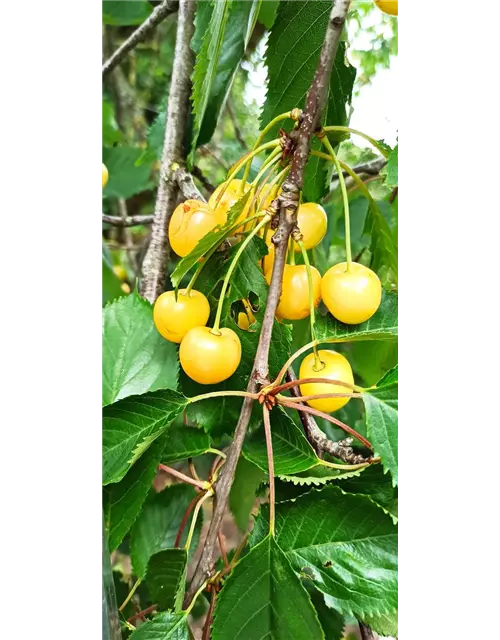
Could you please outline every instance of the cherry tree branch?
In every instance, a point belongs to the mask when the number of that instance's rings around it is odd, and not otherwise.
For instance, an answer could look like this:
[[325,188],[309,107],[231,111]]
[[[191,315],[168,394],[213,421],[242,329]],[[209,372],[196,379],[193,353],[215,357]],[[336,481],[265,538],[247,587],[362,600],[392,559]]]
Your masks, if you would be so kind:
[[[376,176],[380,173],[381,169],[385,167],[387,163],[386,159],[382,157],[373,160],[369,162],[362,163],[352,168],[352,170],[357,174],[364,174],[372,176]],[[338,180],[338,174],[334,173],[332,176],[332,182]],[[342,173],[345,178],[349,177],[348,171],[343,171]]]
[[102,67],[102,77],[106,76],[109,72],[115,68],[137,44],[145,40],[155,27],[159,25],[166,17],[177,11],[179,2],[176,0],[164,0],[161,4],[156,7],[149,16],[131,35],[104,63]]
[[206,202],[206,200],[194,183],[192,174],[188,172],[185,167],[181,166],[174,170],[174,177],[182,194],[185,199],[195,199],[203,201],[201,202]]
[[102,222],[109,224],[119,227],[128,227],[152,224],[154,217],[153,215],[142,215],[128,216],[124,218],[117,216],[113,216],[102,213]]
[[179,188],[172,169],[173,163],[180,163],[184,156],[184,143],[189,113],[189,98],[191,91],[191,79],[194,63],[194,56],[190,46],[191,39],[194,33],[194,16],[196,4],[195,0],[179,0],[179,6],[173,71],[168,102],[165,136],[160,169],[160,177],[150,241],[142,266],[141,294],[152,303],[164,289],[166,278],[166,268],[169,251],[168,234],[168,224],[177,200]]
[[[303,183],[303,177],[312,135],[319,122],[326,103],[327,89],[335,56],[351,0],[334,0],[331,14],[321,52],[319,64],[312,84],[307,97],[306,105],[302,121],[297,132],[297,142],[292,161],[291,171],[283,186],[283,195],[279,197],[280,207],[278,228],[272,239],[275,249],[275,258],[266,306],[256,355],[247,390],[253,393],[263,384],[268,383],[268,357],[274,319],[280,296],[289,237],[296,223],[296,212]],[[245,398],[227,457],[215,486],[216,502],[203,549],[185,600],[185,607],[191,602],[198,589],[211,574],[215,558],[218,532],[221,526],[236,467],[241,451],[252,411],[253,402],[252,398]]]

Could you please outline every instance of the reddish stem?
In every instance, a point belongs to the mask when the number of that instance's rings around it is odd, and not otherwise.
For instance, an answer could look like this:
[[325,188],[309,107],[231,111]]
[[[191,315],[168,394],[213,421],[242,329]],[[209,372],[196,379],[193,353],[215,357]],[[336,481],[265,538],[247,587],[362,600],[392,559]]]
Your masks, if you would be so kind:
[[157,468],[171,475],[186,483],[190,484],[198,488],[205,489],[205,482],[195,480],[184,474],[174,469],[160,463]]
[[351,435],[356,438],[372,451],[373,448],[371,443],[355,430],[344,423],[328,414],[315,409],[306,405],[299,405],[298,403],[292,402],[279,398],[277,403],[283,406],[314,415],[325,419],[338,426]]
[[211,597],[209,609],[207,615],[203,629],[202,640],[210,640],[210,628],[212,623],[213,617],[213,613],[215,608],[216,598],[217,594],[216,585],[212,585]]
[[318,394],[303,396],[296,396],[292,399],[287,398],[287,401],[294,402],[306,402],[310,400],[320,399],[339,398],[362,398],[361,394],[357,393],[348,394],[346,393],[325,393],[323,394]]
[[149,607],[141,611],[127,619],[127,622],[132,623],[137,619],[139,618],[144,619],[144,617],[150,613],[151,613],[156,610],[158,605],[154,604]]
[[200,495],[196,495],[191,501],[188,506],[181,522],[174,544],[174,548],[178,548],[181,539],[188,520],[194,507],[200,498]]
[[355,388],[354,385],[341,381],[334,380],[327,378],[304,378],[293,381],[290,381],[277,386],[273,388],[269,391],[268,395],[274,395],[290,388],[304,384],[314,383],[329,384],[341,386],[345,387],[352,390]]
[[221,531],[219,529],[218,535],[218,539],[224,566],[227,569],[229,566],[229,562],[227,556],[224,537]]
[[211,465],[208,476],[210,482],[212,482],[213,476],[218,463],[222,458],[219,456],[215,456],[215,457]]

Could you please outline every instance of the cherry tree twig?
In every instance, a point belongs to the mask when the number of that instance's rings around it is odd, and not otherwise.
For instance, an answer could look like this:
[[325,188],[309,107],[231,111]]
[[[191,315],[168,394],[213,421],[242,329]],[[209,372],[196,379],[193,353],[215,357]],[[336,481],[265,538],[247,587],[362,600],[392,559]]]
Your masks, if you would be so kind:
[[124,218],[117,216],[113,216],[102,213],[102,219],[103,223],[111,224],[111,225],[119,227],[128,227],[152,224],[154,217],[153,215],[144,215],[128,216]]
[[168,224],[177,200],[179,188],[172,169],[172,164],[181,162],[184,155],[184,143],[189,113],[189,98],[191,91],[191,79],[194,63],[194,56],[190,46],[191,39],[194,33],[194,16],[196,4],[195,0],[179,0],[179,9],[173,70],[167,110],[165,136],[160,169],[160,177],[150,241],[142,266],[142,279],[140,285],[141,294],[152,303],[164,289],[169,248],[168,237]]
[[[290,172],[282,188],[282,194],[279,199],[280,207],[278,228],[272,239],[275,249],[275,258],[267,301],[256,355],[247,390],[254,393],[260,386],[268,381],[268,357],[274,319],[280,296],[289,237],[296,224],[296,212],[303,183],[303,176],[310,146],[311,138],[319,122],[326,103],[327,91],[334,60],[351,0],[334,0],[333,6],[321,52],[318,67],[306,100],[306,105],[301,123],[297,132],[297,142],[293,154]],[[252,398],[245,398],[227,457],[215,486],[216,494],[216,502],[203,549],[184,602],[186,606],[191,602],[198,589],[211,574],[215,558],[218,532],[221,526],[230,490],[252,412],[253,402]]]
[[105,76],[116,67],[137,44],[145,40],[152,30],[162,22],[169,15],[177,11],[179,2],[176,0],[164,0],[161,4],[156,7],[148,17],[131,35],[104,63],[102,67],[102,76]]

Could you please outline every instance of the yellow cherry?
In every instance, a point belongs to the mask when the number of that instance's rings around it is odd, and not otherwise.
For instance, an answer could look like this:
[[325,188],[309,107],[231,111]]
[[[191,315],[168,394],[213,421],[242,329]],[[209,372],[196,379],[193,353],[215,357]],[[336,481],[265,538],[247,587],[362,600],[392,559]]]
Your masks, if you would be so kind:
[[103,162],[102,167],[102,187],[104,188],[108,181],[109,175],[107,167],[106,167]]
[[127,279],[127,273],[123,266],[119,265],[114,265],[113,267],[113,271],[116,276],[121,280],[123,281]]
[[[322,206],[313,202],[300,204],[297,215],[297,224],[303,237],[303,242],[306,250],[312,249],[318,245],[325,236],[327,229],[327,215]],[[295,251],[301,251],[299,245],[295,243]]]
[[208,207],[208,205],[198,200],[191,199],[184,202],[177,206],[173,213],[170,221],[168,234],[171,247],[176,254],[183,257],[189,254],[203,237],[218,225],[222,225],[225,221],[224,217],[219,215]]
[[348,272],[346,262],[332,266],[324,275],[321,284],[321,293],[323,301],[332,315],[338,320],[346,324],[358,324],[370,319],[380,306],[382,291],[381,282],[377,275],[369,268],[361,264],[352,262]]
[[248,331],[250,326],[255,322],[255,317],[251,307],[247,300],[241,300],[245,308],[245,312],[239,312],[238,317],[238,325],[240,329]]
[[[280,299],[276,314],[279,318],[289,320],[298,320],[310,316],[309,287],[306,265],[285,265]],[[311,266],[314,306],[317,307],[321,299],[321,276],[319,272],[316,268]],[[267,271],[266,276],[268,283],[270,283],[272,272]]]
[[162,336],[171,342],[180,343],[188,331],[195,327],[206,325],[210,314],[210,307],[207,299],[204,294],[194,289],[187,295],[185,289],[178,291],[178,297],[176,302],[174,291],[168,291],[160,295],[157,299],[154,306],[153,315],[154,322],[157,329]]
[[228,328],[222,328],[217,332],[208,327],[196,327],[189,330],[182,340],[179,351],[179,359],[184,372],[192,379],[200,384],[216,384],[225,380],[234,374],[241,361],[241,343],[236,333]]
[[394,16],[398,16],[398,0],[374,0],[376,5],[378,6],[380,10],[389,15]]
[[[247,192],[250,186],[247,182],[244,192],[240,193],[242,180],[238,179],[232,179],[226,189],[226,182],[221,183],[212,194],[207,205],[227,222],[227,214],[230,208]],[[251,195],[237,221],[243,222],[249,214],[252,197]],[[235,233],[241,232],[245,229],[241,227],[235,230]],[[225,189],[223,194],[218,203],[219,196],[223,189]]]
[[[307,355],[302,362],[299,371],[299,378],[325,378],[343,382],[353,385],[354,381],[352,369],[347,359],[341,354],[331,350],[319,350],[318,354],[321,362],[321,367],[316,368],[314,353]],[[300,385],[300,391],[303,396],[331,393],[349,393],[353,390],[344,386],[325,383],[308,383]],[[344,406],[349,402],[350,398],[346,397],[342,398],[330,398],[310,400],[307,402],[310,406],[323,412],[330,413],[339,409]]]
[[129,284],[125,282],[124,281],[121,285],[121,287],[122,291],[126,294],[129,294],[131,290]]

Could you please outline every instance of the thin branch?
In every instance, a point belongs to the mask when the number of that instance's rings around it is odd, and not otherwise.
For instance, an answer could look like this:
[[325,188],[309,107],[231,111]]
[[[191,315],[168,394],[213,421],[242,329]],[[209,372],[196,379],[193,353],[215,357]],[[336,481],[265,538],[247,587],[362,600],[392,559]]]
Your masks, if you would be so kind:
[[209,193],[210,195],[214,192],[216,187],[213,185],[205,175],[199,166],[195,165],[192,170],[193,176],[197,178],[201,182],[204,187]]
[[[334,0],[332,11],[321,53],[320,60],[314,79],[308,94],[303,120],[297,132],[297,145],[293,155],[291,171],[283,186],[283,196],[280,200],[281,207],[278,228],[272,239],[275,249],[275,258],[257,351],[247,390],[253,393],[268,380],[268,358],[273,325],[280,296],[289,237],[296,223],[296,211],[298,206],[300,190],[303,185],[303,175],[312,135],[319,121],[326,102],[327,90],[334,59],[349,6],[351,0]],[[221,525],[234,475],[252,412],[253,402],[252,398],[245,398],[227,457],[215,486],[216,492],[216,502],[205,543],[189,589],[184,601],[187,606],[192,600],[197,590],[210,575],[213,569],[218,532]]]
[[[316,422],[311,414],[299,411],[299,416],[303,426],[307,439],[318,454],[326,453],[349,464],[358,464],[368,461],[365,457],[359,454],[355,454],[351,446],[353,439],[349,437],[336,442],[329,440],[318,426]],[[289,367],[286,375],[288,382],[292,382],[297,380],[293,367]],[[293,396],[300,397],[300,390],[296,387],[292,387],[290,390]]]
[[300,412],[308,413],[324,419],[339,427],[360,441],[363,445],[372,450],[373,448],[371,443],[354,429],[348,425],[328,414],[320,411],[309,406],[298,403],[285,400],[283,397],[279,397],[278,404],[288,408],[294,409]]
[[102,213],[102,219],[103,223],[111,224],[111,225],[119,227],[130,227],[134,226],[147,225],[152,223],[154,219],[154,215],[141,215],[131,216],[124,218],[116,216],[112,216]]
[[[357,174],[364,174],[372,176],[375,176],[379,174],[382,168],[386,166],[387,162],[386,158],[380,157],[368,162],[360,164],[351,169]],[[338,180],[338,174],[332,174],[332,182]],[[349,177],[348,171],[343,171],[342,173],[345,178]]]
[[191,79],[194,63],[194,57],[190,44],[194,31],[194,17],[196,5],[195,0],[180,0],[172,78],[168,100],[165,137],[161,163],[159,184],[150,241],[142,267],[141,295],[153,303],[164,288],[167,276],[166,271],[170,248],[168,241],[168,222],[177,202],[178,186],[171,167],[173,163],[180,163],[184,156],[184,144],[189,114],[189,98],[191,91]]
[[245,151],[248,151],[248,146],[244,139],[240,129],[232,107],[230,99],[226,104],[226,109],[232,123],[236,138],[239,143]]
[[169,15],[177,11],[178,7],[178,0],[165,0],[161,4],[156,7],[149,16],[113,54],[109,58],[102,66],[102,77],[106,75],[119,64],[132,49],[139,43],[145,40],[152,30],[162,22]]
[[174,170],[174,177],[182,194],[185,199],[192,199],[201,200],[202,202],[206,202],[206,200],[193,182],[193,176],[184,167],[180,167]]
[[147,614],[154,612],[158,607],[158,604],[154,604],[149,607],[139,612],[127,619],[127,622],[132,623],[136,620],[140,618],[143,620]]

